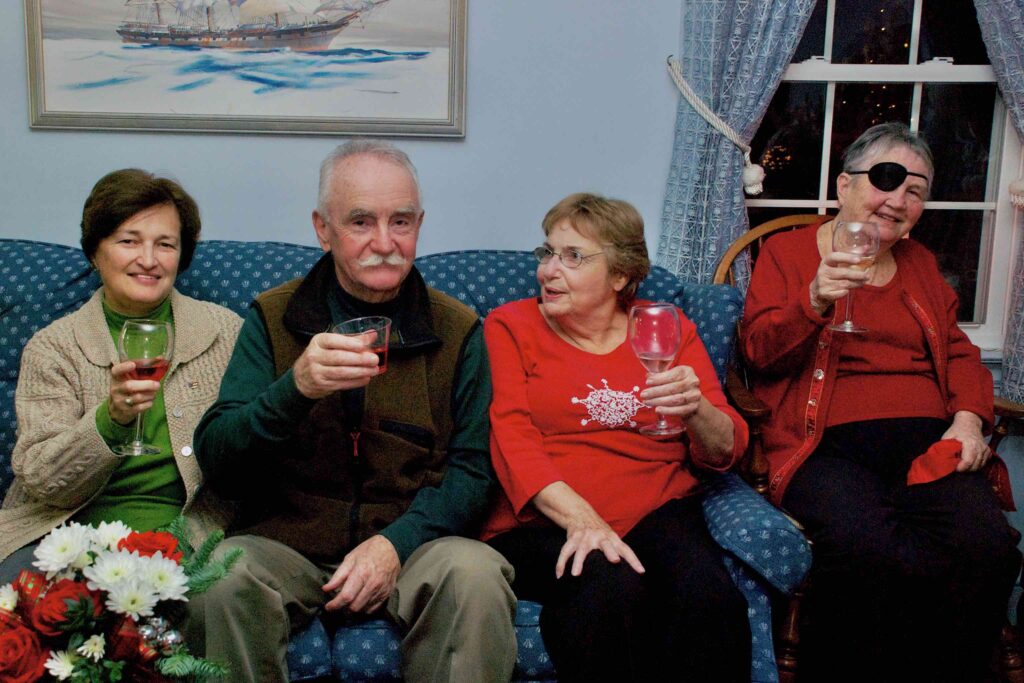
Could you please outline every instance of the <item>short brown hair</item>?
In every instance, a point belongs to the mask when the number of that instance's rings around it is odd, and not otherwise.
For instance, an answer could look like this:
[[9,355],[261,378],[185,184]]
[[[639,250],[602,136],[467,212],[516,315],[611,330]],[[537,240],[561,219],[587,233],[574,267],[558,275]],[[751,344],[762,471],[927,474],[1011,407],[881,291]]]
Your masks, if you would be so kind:
[[548,211],[542,222],[544,234],[549,235],[554,226],[567,219],[574,229],[601,244],[606,250],[609,269],[613,274],[626,276],[629,281],[619,293],[619,302],[627,306],[635,297],[638,287],[650,270],[650,262],[644,234],[644,222],[638,211],[627,201],[606,198],[592,193],[575,193],[564,198]]
[[129,168],[108,173],[96,183],[84,205],[81,226],[81,245],[87,258],[92,261],[101,241],[115,232],[118,227],[133,216],[146,209],[169,203],[175,207],[181,224],[181,249],[178,272],[184,272],[190,265],[201,230],[201,223],[198,205],[177,181],[157,176],[141,169]]

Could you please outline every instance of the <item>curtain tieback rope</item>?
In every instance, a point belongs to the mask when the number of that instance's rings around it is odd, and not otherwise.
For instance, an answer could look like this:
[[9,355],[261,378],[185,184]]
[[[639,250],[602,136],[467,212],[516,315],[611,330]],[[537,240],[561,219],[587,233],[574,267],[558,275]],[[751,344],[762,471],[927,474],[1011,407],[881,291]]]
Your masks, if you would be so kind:
[[762,167],[751,162],[750,155],[751,147],[743,142],[731,127],[710,109],[693,90],[682,75],[680,64],[673,56],[668,56],[667,61],[668,69],[671,77],[682,95],[705,120],[744,153],[744,168],[742,176],[744,188],[748,195],[756,195],[762,192],[765,173]]

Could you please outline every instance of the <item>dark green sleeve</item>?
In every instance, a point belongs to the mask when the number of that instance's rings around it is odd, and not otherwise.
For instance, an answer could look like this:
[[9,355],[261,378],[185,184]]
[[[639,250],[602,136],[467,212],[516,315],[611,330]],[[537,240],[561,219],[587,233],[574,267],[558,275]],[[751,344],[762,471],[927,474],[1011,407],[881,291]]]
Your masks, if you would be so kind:
[[421,545],[440,537],[452,535],[475,536],[487,512],[496,481],[489,453],[489,408],[491,397],[490,369],[479,323],[466,340],[456,373],[452,398],[453,432],[448,447],[448,466],[439,486],[421,489],[405,513],[381,532],[395,547],[402,563]]
[[219,494],[232,499],[242,498],[254,477],[273,469],[259,466],[273,456],[276,447],[290,438],[315,401],[304,396],[297,390],[291,369],[276,379],[271,346],[265,325],[257,309],[251,308],[244,322],[222,381],[218,398],[199,423],[194,438],[197,459],[207,481]]
[[109,399],[105,399],[102,403],[97,406],[95,416],[97,431],[110,448],[119,444],[123,444],[132,439],[134,435],[134,429],[133,424],[126,426],[114,422],[109,413]]

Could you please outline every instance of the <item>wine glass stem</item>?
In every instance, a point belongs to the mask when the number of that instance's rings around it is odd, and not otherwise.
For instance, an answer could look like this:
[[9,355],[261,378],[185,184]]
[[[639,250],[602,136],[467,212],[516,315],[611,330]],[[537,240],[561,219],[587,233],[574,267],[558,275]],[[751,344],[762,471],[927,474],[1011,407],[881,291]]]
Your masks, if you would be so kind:
[[137,414],[135,421],[133,445],[141,445],[143,442],[143,419],[144,411]]
[[853,306],[852,302],[853,296],[853,290],[850,290],[847,295],[846,300],[846,304],[845,323],[852,326],[852,310]]

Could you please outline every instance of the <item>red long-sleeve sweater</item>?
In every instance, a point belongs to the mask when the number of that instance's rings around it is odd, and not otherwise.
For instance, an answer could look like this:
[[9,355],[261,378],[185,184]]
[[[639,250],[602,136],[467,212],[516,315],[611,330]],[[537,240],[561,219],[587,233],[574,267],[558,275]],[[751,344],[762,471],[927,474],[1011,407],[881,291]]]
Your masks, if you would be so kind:
[[[740,345],[752,375],[754,393],[774,411],[763,431],[762,442],[769,463],[770,493],[774,502],[779,503],[793,474],[817,446],[828,419],[844,334],[826,329],[838,307],[832,307],[824,318],[810,307],[809,288],[820,262],[815,233],[823,220],[797,231],[775,235],[762,246],[747,295]],[[920,244],[910,239],[897,242],[891,250],[898,266],[903,301],[924,333],[948,419],[961,409],[980,415],[988,428],[992,422],[993,384],[991,374],[980,362],[980,353],[956,324],[957,297],[942,277],[932,254]],[[901,392],[899,376],[894,374],[891,392]]]
[[[645,386],[646,373],[627,341],[606,355],[588,353],[564,341],[544,321],[535,298],[499,306],[486,320],[483,328],[492,370],[493,398],[490,411],[492,460],[503,489],[481,536],[486,539],[521,525],[544,524],[544,519],[529,501],[551,482],[564,481],[592,505],[618,534],[623,535],[646,515],[668,501],[691,494],[698,482],[690,471],[688,448],[700,448],[696,440],[687,447],[687,440],[658,441],[637,432],[639,426],[657,420],[653,410],[644,406],[638,396]],[[728,404],[693,323],[682,315],[683,344],[674,364],[691,365],[700,379],[703,396],[732,419],[734,426],[734,449],[727,470],[744,451],[748,440],[747,426]]]

